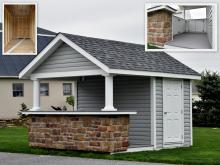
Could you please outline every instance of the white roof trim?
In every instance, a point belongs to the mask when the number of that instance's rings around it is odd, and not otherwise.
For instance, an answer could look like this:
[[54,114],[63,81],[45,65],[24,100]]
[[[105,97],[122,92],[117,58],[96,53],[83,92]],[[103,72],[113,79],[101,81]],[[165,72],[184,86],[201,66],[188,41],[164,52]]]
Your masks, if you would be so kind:
[[160,5],[162,6],[153,7],[147,10],[148,14],[150,12],[161,10],[166,10],[171,12],[174,13],[177,11],[175,10],[174,10],[166,5]]
[[31,75],[31,79],[35,79],[37,78],[41,79],[46,78],[53,78],[68,77],[74,77],[85,76],[100,75],[104,75],[106,74],[103,70],[99,69],[100,70],[96,69],[98,70],[91,70],[75,71],[61,72],[45,73],[35,73]]
[[51,37],[55,37],[56,35],[43,34],[40,34],[40,33],[36,35],[40,36],[44,36]]
[[200,76],[192,75],[175,74],[169,73],[154,72],[142,71],[128,70],[114,69],[110,69],[110,73],[113,74],[131,75],[143,76],[156,77],[175,78],[186,79],[191,79],[200,80],[201,78]]
[[104,111],[96,112],[80,112],[68,111],[70,112],[66,111],[58,111],[60,112],[56,111],[22,111],[24,112],[20,112],[24,115],[134,115],[138,113],[136,112],[114,112],[116,111],[112,112],[114,111],[110,112],[102,112]]
[[[76,44],[63,35],[62,34],[58,34],[40,53],[40,54],[33,59],[19,74],[19,78],[26,78],[30,75],[32,71],[38,67],[46,58],[50,56],[51,52],[49,51],[52,51],[56,49],[63,41],[77,51],[86,58],[95,64],[99,67],[105,72],[102,73],[112,74],[133,75],[143,76],[160,77],[174,78],[191,79],[200,79],[200,76],[190,75],[177,74],[167,73],[156,72],[140,71],[131,70],[115,69],[111,69],[107,66],[88,53]],[[68,72],[65,74],[62,72],[34,74],[33,75],[32,77],[45,78],[53,78],[50,76],[55,76],[64,77],[68,75],[71,73],[76,76],[87,76],[81,72],[73,71],[75,72]],[[96,75],[97,75],[101,74],[100,70],[92,70],[91,74]]]

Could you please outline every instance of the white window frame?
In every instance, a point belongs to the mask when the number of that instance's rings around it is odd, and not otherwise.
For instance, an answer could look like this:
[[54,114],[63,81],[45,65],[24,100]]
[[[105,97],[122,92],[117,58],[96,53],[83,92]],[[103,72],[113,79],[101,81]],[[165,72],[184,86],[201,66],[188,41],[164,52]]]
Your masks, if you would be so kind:
[[[49,90],[49,83],[40,83],[40,91],[40,96],[49,96],[49,93],[50,93]],[[48,87],[48,94],[46,95],[45,95],[42,93],[41,92],[45,92],[46,91],[41,91],[41,85],[47,85]]]
[[[69,96],[73,94],[72,85],[72,83],[70,82],[65,82],[62,84],[63,86],[63,96]],[[70,85],[70,93],[68,93],[68,94],[64,92],[65,91],[64,88],[65,85]]]
[[[24,83],[13,83],[12,86],[12,96],[14,97],[24,97]],[[20,90],[14,90],[14,85],[22,85],[22,91],[21,89],[22,95],[20,96],[15,96],[14,93],[15,92],[20,92]]]

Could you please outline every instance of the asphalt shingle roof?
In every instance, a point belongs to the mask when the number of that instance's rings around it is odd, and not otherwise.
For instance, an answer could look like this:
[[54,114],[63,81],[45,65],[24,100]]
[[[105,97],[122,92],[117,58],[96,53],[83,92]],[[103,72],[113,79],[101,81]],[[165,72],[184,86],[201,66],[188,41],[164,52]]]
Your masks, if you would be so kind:
[[127,70],[144,71],[153,72],[170,73],[175,74],[194,75],[198,75],[200,74],[190,68],[164,52],[145,52],[144,45],[129,43],[109,40],[93,38],[63,33],[62,34],[86,51],[111,69],[120,69]]
[[[121,69],[126,70],[145,71],[151,72],[170,73],[175,74],[194,75],[199,75],[199,74],[187,66],[170,56],[164,52],[145,52],[144,45],[115,41],[110,40],[87,37],[63,33],[62,34],[93,56],[98,60],[107,66],[112,69]],[[2,56],[2,46],[1,41],[2,37],[0,32],[0,76],[18,76],[19,72],[29,63],[32,61],[35,56],[31,55],[21,55],[17,56],[15,55],[9,56],[11,55]],[[38,44],[37,46],[38,50],[38,54],[54,37],[38,36]],[[39,28],[42,33],[51,35],[53,33],[53,35],[57,33],[55,33],[41,28]]]
[[35,56],[31,55],[3,55],[5,56],[0,56],[0,77],[3,76],[18,76],[18,75],[23,68],[35,58]]

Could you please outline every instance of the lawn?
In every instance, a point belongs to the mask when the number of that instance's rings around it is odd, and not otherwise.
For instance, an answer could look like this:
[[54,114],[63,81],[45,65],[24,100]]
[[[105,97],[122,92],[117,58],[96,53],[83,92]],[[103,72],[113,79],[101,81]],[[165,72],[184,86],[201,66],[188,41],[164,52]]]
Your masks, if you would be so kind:
[[22,127],[14,127],[10,128],[0,128],[0,151],[3,152],[29,153],[34,154],[60,155],[65,156],[87,157],[90,158],[113,159],[122,160],[138,161],[149,162],[160,162],[180,164],[220,164],[220,129],[204,128],[194,128],[194,147],[171,149],[166,149],[158,151],[149,151],[133,153],[116,154],[114,155],[105,154],[89,152],[63,151],[65,150],[49,150],[45,149],[33,148],[28,147],[27,129]]

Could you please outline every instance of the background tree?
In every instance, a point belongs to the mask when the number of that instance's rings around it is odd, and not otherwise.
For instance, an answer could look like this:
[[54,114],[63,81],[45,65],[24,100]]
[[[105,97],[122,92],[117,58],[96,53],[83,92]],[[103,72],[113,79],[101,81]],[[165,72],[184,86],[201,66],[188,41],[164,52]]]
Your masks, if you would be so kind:
[[194,119],[194,123],[197,125],[216,126],[220,126],[220,76],[218,72],[214,72],[206,71],[202,73],[202,75],[201,80],[195,82],[199,95],[199,96],[201,100],[193,101],[193,107]]

